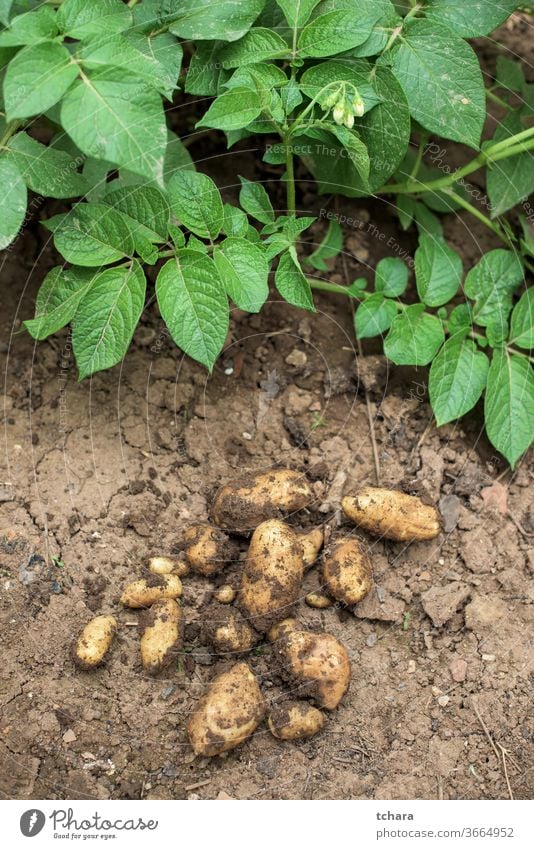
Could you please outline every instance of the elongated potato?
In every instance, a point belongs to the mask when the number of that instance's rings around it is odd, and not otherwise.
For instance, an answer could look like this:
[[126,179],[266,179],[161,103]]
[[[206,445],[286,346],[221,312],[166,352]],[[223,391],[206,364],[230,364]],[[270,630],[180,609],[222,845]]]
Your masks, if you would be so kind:
[[309,569],[316,561],[318,557],[324,541],[324,532],[322,528],[314,528],[310,531],[297,533],[297,537],[302,549],[304,566],[305,570]]
[[309,738],[321,731],[325,723],[325,716],[321,711],[305,702],[294,701],[276,706],[271,712],[268,718],[268,725],[271,732],[278,740],[291,741]]
[[120,600],[123,605],[132,608],[145,608],[150,606],[161,599],[175,599],[181,597],[183,590],[180,578],[174,574],[168,574],[166,575],[151,575],[147,578],[138,580],[131,583],[125,588]]
[[186,562],[181,559],[176,559],[165,556],[157,556],[150,558],[148,568],[150,573],[158,575],[175,574],[182,577],[188,574],[189,568]]
[[212,576],[221,571],[228,562],[236,560],[239,555],[239,550],[236,544],[221,530],[206,523],[200,523],[189,527],[184,532],[184,540],[186,544],[184,551],[185,558],[194,571],[204,576]]
[[312,592],[305,596],[305,601],[307,605],[313,608],[318,609],[326,609],[332,606],[334,603],[333,599],[321,593],[316,592]]
[[116,632],[117,623],[114,617],[110,615],[99,615],[90,620],[85,626],[72,648],[72,653],[74,661],[81,669],[88,670],[94,669],[102,663],[111,646],[113,638]]
[[239,605],[255,629],[264,634],[277,621],[288,616],[299,595],[303,574],[302,552],[295,534],[289,526],[278,520],[271,520],[261,523],[252,536],[242,575],[241,587],[239,595]]
[[297,630],[302,630],[302,626],[296,618],[289,617],[273,625],[268,631],[267,636],[269,642],[274,643],[291,632]]
[[343,644],[332,635],[324,633],[314,633],[302,630],[290,632],[276,643],[274,649],[281,675],[290,685],[295,693],[301,696],[312,698],[318,706],[331,710],[337,706],[348,689],[350,682],[351,670],[349,656]]
[[322,573],[326,591],[336,599],[347,605],[353,605],[362,600],[370,591],[373,585],[371,563],[367,552],[362,542],[354,537],[340,537],[329,546],[323,558]]
[[145,610],[141,615],[140,624],[141,637],[140,642],[140,650],[143,667],[148,674],[155,675],[172,663],[182,645],[182,614],[180,605],[173,599],[161,599],[153,604],[149,610]]
[[313,498],[313,492],[304,475],[293,470],[274,470],[269,472],[253,475],[222,487],[214,498],[210,515],[219,527],[236,533],[247,534],[263,522],[275,518],[280,519],[310,504]]
[[437,536],[442,530],[440,515],[435,507],[427,505],[418,497],[408,495],[400,491],[367,486],[359,490],[352,496],[347,496],[342,499],[342,509],[349,519],[373,535],[397,541],[429,540]]
[[242,615],[238,609],[218,604],[212,604],[205,610],[203,631],[207,641],[220,653],[242,653],[250,651],[259,641],[260,637]]
[[188,735],[195,754],[205,756],[214,756],[230,750],[241,744],[249,737],[264,718],[266,711],[266,704],[258,683],[251,669],[244,663],[238,663],[212,681],[206,693],[201,699],[187,725]]

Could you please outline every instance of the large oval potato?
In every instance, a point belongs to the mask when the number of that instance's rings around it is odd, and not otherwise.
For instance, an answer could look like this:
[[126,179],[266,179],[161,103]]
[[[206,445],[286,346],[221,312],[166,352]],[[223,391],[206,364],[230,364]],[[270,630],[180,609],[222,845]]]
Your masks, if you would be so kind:
[[302,630],[290,632],[276,643],[274,649],[281,675],[300,696],[312,698],[318,706],[331,710],[337,706],[348,689],[350,683],[351,669],[348,653],[343,644],[332,635],[324,633],[315,633]]
[[306,532],[300,532],[296,535],[301,546],[304,566],[305,570],[309,568],[316,562],[324,541],[324,532],[322,528],[315,528]]
[[212,576],[221,571],[227,563],[238,559],[239,553],[238,546],[219,528],[214,527],[206,523],[200,523],[189,527],[184,532],[184,540],[186,544],[184,550],[185,558],[195,572],[204,576]]
[[196,755],[214,756],[233,749],[249,737],[264,718],[266,711],[265,701],[256,678],[246,663],[238,663],[228,671],[221,674],[212,681],[206,693],[201,699],[187,725],[187,730],[192,747]]
[[321,711],[305,702],[293,701],[276,706],[273,708],[268,718],[268,725],[271,732],[278,740],[291,741],[309,738],[321,731],[325,723],[325,716]]
[[212,503],[211,516],[219,527],[237,533],[246,534],[252,531],[264,521],[275,518],[281,518],[305,507],[313,501],[313,492],[304,475],[293,470],[275,470],[264,473],[257,474],[223,486],[217,493]]
[[335,599],[347,605],[353,605],[362,600],[370,591],[373,585],[371,563],[367,552],[362,542],[354,537],[340,537],[329,546],[323,558],[322,572],[325,588]]
[[277,621],[290,615],[292,607],[298,599],[303,575],[303,567],[302,552],[296,536],[290,527],[280,520],[269,520],[259,525],[252,536],[242,575],[239,597],[239,605],[255,629],[264,633]]
[[110,648],[117,628],[117,623],[114,617],[110,615],[99,615],[90,620],[85,626],[72,648],[72,653],[74,661],[81,669],[88,670],[94,669],[103,662],[106,654]]
[[220,653],[242,653],[250,651],[256,644],[261,639],[237,608],[216,604],[212,604],[205,610],[203,631],[207,641]]
[[342,509],[349,519],[373,535],[396,541],[407,541],[428,540],[437,536],[442,530],[440,515],[435,507],[424,503],[419,497],[408,495],[400,491],[368,486],[359,490],[352,496],[347,496],[342,499]]
[[147,578],[138,580],[131,583],[124,590],[120,600],[123,605],[133,608],[144,608],[149,607],[157,601],[164,599],[174,599],[181,597],[183,590],[180,578],[174,574],[168,574],[164,575],[151,575]]
[[182,614],[180,605],[173,599],[162,599],[155,602],[149,610],[143,611],[139,624],[141,632],[140,649],[142,664],[147,673],[154,675],[158,673],[172,662],[181,647],[182,641]]

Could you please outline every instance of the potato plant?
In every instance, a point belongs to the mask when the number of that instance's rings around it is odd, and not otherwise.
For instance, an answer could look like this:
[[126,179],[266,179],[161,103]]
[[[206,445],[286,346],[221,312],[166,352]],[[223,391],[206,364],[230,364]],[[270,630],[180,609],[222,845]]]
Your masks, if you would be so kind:
[[[388,0],[187,0],[54,0],[45,4],[31,0],[0,0],[0,61],[2,84],[0,123],[0,249],[10,245],[25,220],[28,188],[42,196],[72,200],[69,209],[44,221],[64,262],[47,274],[37,297],[35,317],[24,324],[37,341],[70,324],[80,379],[112,366],[125,356],[146,300],[146,267],[155,266],[157,305],[176,345],[211,370],[226,340],[231,305],[257,313],[268,298],[270,272],[279,295],[294,307],[314,312],[314,290],[327,291],[354,301],[356,337],[384,336],[384,352],[393,363],[430,367],[429,397],[438,425],[461,418],[484,396],[486,429],[491,442],[514,466],[533,440],[534,390],[530,352],[534,332],[532,291],[525,278],[533,269],[532,207],[525,200],[534,188],[533,86],[526,82],[520,65],[500,55],[495,79],[486,87],[477,56],[467,39],[489,34],[522,4],[509,0],[427,0],[393,3]],[[343,249],[340,224],[332,218],[322,242],[311,250],[305,234],[315,219],[298,213],[295,159],[299,158],[316,181],[318,192],[355,197],[383,195],[396,205],[402,229],[419,228],[413,292],[406,264],[397,256],[378,264],[372,287],[363,279],[343,287],[327,281],[328,262]],[[165,109],[179,91],[196,104],[198,132],[224,132],[229,148],[247,136],[264,137],[264,163],[279,167],[287,195],[286,210],[277,215],[267,189],[240,176],[239,205],[225,203],[213,179],[196,169],[186,144],[168,125]],[[440,216],[466,209],[503,243],[468,270],[444,238]],[[466,164],[454,170],[428,154],[452,141],[474,151]],[[482,142],[488,100],[497,101],[506,114],[490,141]],[[473,203],[468,176],[484,169],[487,204]]]

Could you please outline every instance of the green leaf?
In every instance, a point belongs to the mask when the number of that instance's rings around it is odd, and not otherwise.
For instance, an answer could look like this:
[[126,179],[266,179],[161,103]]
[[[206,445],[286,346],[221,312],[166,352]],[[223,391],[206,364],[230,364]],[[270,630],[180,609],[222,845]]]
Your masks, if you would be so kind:
[[409,195],[405,195],[399,194],[396,199],[396,209],[401,227],[405,231],[409,229],[414,221],[415,209],[415,200]]
[[13,4],[13,0],[0,0],[0,23],[4,25],[4,26],[8,26],[11,12],[11,8]]
[[460,331],[464,332],[465,331],[471,329],[473,322],[472,312],[470,306],[467,304],[460,304],[452,310],[447,323],[449,331],[452,335]]
[[425,15],[429,20],[429,24],[440,23],[444,24],[460,36],[467,38],[483,36],[491,32],[507,19],[520,4],[517,0],[428,0],[425,9]]
[[183,143],[181,139],[169,130],[168,133],[168,142],[165,154],[164,167],[164,181],[167,186],[171,178],[177,171],[188,170],[195,171],[195,166],[190,153]]
[[183,52],[182,46],[170,32],[164,32],[153,35],[134,32],[128,32],[127,39],[132,42],[138,51],[148,57],[151,62],[158,68],[157,75],[160,80],[159,88],[166,97],[171,101],[174,92],[178,86],[178,80],[182,66]]
[[226,293],[212,260],[204,254],[186,249],[179,252],[177,256],[164,265],[157,278],[156,291],[160,311],[175,343],[187,354],[211,370],[225,342],[229,325],[229,310]]
[[94,36],[108,35],[122,31],[131,26],[132,20],[131,12],[126,5],[119,0],[93,0],[89,3],[85,0],[63,0],[57,11],[57,23],[61,31],[69,37],[83,40]]
[[434,236],[422,235],[419,240],[419,246],[415,254],[415,267],[417,291],[422,302],[431,307],[437,307],[447,303],[455,296],[460,286],[463,274],[463,266],[461,257],[442,239]]
[[66,269],[61,266],[56,266],[48,273],[40,287],[36,301],[35,318],[24,322],[25,327],[34,339],[42,340],[66,326],[73,318],[80,302],[98,273],[91,269],[75,268]]
[[355,329],[357,338],[362,339],[382,335],[385,331],[389,329],[393,320],[397,314],[397,308],[394,302],[386,298],[380,293],[372,294],[358,306],[355,315]]
[[110,207],[103,204],[88,203],[75,206],[67,215],[63,216],[58,226],[55,226],[54,218],[45,223],[54,233],[54,243],[57,249],[68,262],[85,267],[93,267],[109,264],[132,255],[134,251],[134,244],[131,232],[122,215]]
[[224,220],[223,204],[219,190],[211,178],[204,174],[192,171],[178,171],[170,180],[168,186],[168,193],[172,211],[185,227],[201,238],[214,239],[218,236],[222,228]]
[[269,295],[268,281],[269,265],[264,251],[244,238],[230,237],[217,246],[214,253],[214,260],[221,280],[229,297],[239,308],[251,313],[258,313]]
[[300,58],[321,57],[328,57],[349,50],[366,41],[371,34],[373,26],[380,17],[380,10],[373,11],[369,7],[357,14],[352,10],[335,10],[319,16],[306,25],[299,36],[297,47],[297,53]]
[[68,50],[61,44],[54,42],[48,42],[25,47],[12,59],[7,68],[3,84],[4,98],[8,120],[24,118],[45,112],[61,98],[73,83],[78,74],[78,68],[72,61]]
[[443,137],[463,143],[478,150],[486,113],[486,100],[484,84],[477,56],[469,45],[449,30],[431,21],[413,19],[406,22],[402,35],[382,61],[390,61],[394,73],[405,92],[412,116],[426,129]]
[[331,259],[338,255],[341,251],[343,247],[343,232],[337,220],[330,219],[327,231],[320,244],[304,261],[307,264],[318,270],[325,271],[329,270],[325,260]]
[[513,294],[524,278],[523,268],[519,257],[512,251],[501,249],[495,249],[485,254],[481,259],[467,274],[464,286],[465,294],[474,301],[473,315],[476,323],[484,327],[494,323],[498,320],[505,323],[512,308]]
[[534,378],[531,366],[525,358],[515,355],[510,355],[504,348],[495,352],[489,369],[485,401],[485,418],[487,434],[491,442],[498,451],[505,456],[513,469],[518,459],[529,447],[534,437]]
[[302,271],[298,262],[291,250],[285,252],[281,255],[275,277],[275,284],[278,291],[283,298],[288,302],[293,305],[312,312],[316,311],[314,304],[310,285]]
[[356,57],[364,57],[375,56],[384,51],[388,43],[392,33],[396,28],[402,25],[402,19],[397,13],[393,4],[388,0],[367,0],[374,4],[382,10],[381,16],[373,27],[370,37],[364,43],[350,51],[349,55]]
[[106,160],[162,183],[163,179],[163,167],[167,138],[167,131],[161,99],[158,93],[146,84],[144,79],[133,74],[125,74],[121,68],[106,68],[99,71],[89,72],[73,86],[62,102],[61,119],[64,128],[82,151],[90,156]]
[[440,220],[436,215],[432,213],[424,203],[416,201],[414,210],[416,225],[420,236],[431,236],[437,238],[443,238],[443,228]]
[[233,42],[245,35],[261,12],[265,4],[265,0],[236,0],[219,0],[215,3],[211,0],[172,0],[165,5],[173,20],[170,26],[171,32],[184,39],[223,40]]
[[66,198],[84,195],[89,187],[83,176],[76,172],[82,159],[76,160],[65,152],[43,145],[22,131],[11,138],[5,155],[7,160],[13,162],[18,169],[25,183],[35,192],[47,197]]
[[226,236],[246,236],[248,229],[248,219],[246,214],[240,209],[229,204],[225,203],[224,206],[224,218],[223,231]]
[[510,343],[519,347],[529,349],[534,348],[534,286],[525,291],[516,305],[513,310],[511,320]]
[[268,195],[264,187],[259,183],[250,181],[240,175],[241,187],[239,198],[241,207],[250,215],[263,224],[268,224],[275,220],[275,214]]
[[204,41],[197,41],[196,49],[191,59],[189,66],[185,83],[185,93],[206,96],[215,96],[218,92],[218,83],[221,72],[218,56],[221,46],[220,42]]
[[415,304],[408,307],[394,318],[388,334],[384,342],[384,351],[387,357],[398,365],[427,365],[434,357],[444,341],[444,333],[442,323],[437,317],[425,312],[423,304]]
[[9,29],[0,34],[0,46],[15,46],[36,44],[53,38],[57,35],[58,29],[56,23],[56,17],[53,8],[44,6],[14,17],[11,22]]
[[109,368],[123,359],[129,346],[136,326],[143,311],[146,291],[146,279],[142,268],[135,259],[129,266],[108,269],[97,275],[77,308],[72,325],[72,342],[80,380],[98,371]]
[[409,274],[407,266],[400,258],[394,257],[387,257],[379,261],[376,267],[375,282],[375,290],[386,296],[393,298],[398,297],[404,293],[407,287]]
[[230,69],[278,58],[288,58],[290,54],[289,47],[282,37],[273,31],[262,27],[258,27],[250,30],[245,36],[235,43],[225,46],[221,52],[220,59],[223,68]]
[[290,27],[300,29],[306,24],[313,10],[321,0],[275,0],[282,10]]
[[242,128],[247,126],[258,117],[262,110],[259,97],[255,91],[242,87],[237,87],[226,91],[214,100],[210,107],[201,120],[197,122],[196,127],[209,127],[228,131]]
[[430,401],[438,426],[460,418],[475,406],[481,396],[486,384],[489,362],[487,356],[477,348],[472,340],[461,337],[453,336],[447,340],[433,361],[430,369],[429,382]]
[[[528,151],[521,154],[489,164],[487,170],[487,189],[491,205],[491,219],[498,217],[534,192],[534,156]],[[520,110],[513,110],[498,125],[491,143],[501,142],[520,132],[525,129],[521,120]]]
[[357,131],[349,129],[343,126],[332,124],[329,128],[332,133],[342,145],[348,157],[358,174],[364,187],[368,189],[371,164],[369,152],[365,144],[360,137]]
[[0,197],[0,250],[4,249],[15,239],[24,220],[27,204],[27,191],[22,177],[15,164],[2,157],[0,161],[0,183],[2,190]]
[[169,205],[164,195],[156,187],[135,185],[112,190],[113,182],[109,184],[111,191],[106,192],[103,202],[123,214],[126,219],[131,232],[142,235],[146,239],[152,242],[163,242],[167,238],[170,215]]
[[499,54],[497,57],[497,63],[496,84],[501,87],[509,91],[521,92],[525,84],[525,79],[522,67],[519,63]]

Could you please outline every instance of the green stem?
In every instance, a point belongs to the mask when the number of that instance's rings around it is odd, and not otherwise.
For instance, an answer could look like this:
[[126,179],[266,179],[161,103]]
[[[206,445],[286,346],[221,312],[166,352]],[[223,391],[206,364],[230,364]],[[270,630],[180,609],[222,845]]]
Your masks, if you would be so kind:
[[488,99],[501,106],[508,110],[510,109],[510,104],[509,104],[501,98],[493,93],[492,89],[486,89],[486,95]]
[[287,205],[287,211],[289,215],[296,215],[296,195],[294,169],[294,161],[292,147],[289,141],[289,136],[284,139],[286,151],[286,183]]
[[422,135],[420,140],[419,145],[417,156],[412,170],[409,177],[410,180],[414,180],[417,176],[419,172],[423,159],[424,152],[428,139],[428,135]]
[[3,148],[9,140],[16,132],[20,127],[22,125],[22,121],[17,120],[13,120],[6,125],[5,131],[3,135],[0,139],[0,148]]
[[371,294],[363,291],[357,297],[348,291],[348,287],[340,284],[336,284],[311,278],[307,278],[308,282],[312,289],[327,292],[333,294],[341,294],[345,296],[353,298],[356,300],[363,300]]
[[471,214],[480,221],[506,244],[511,247],[510,239],[502,229],[497,222],[492,221],[479,210],[460,195],[450,189],[446,190],[446,194],[460,206]]

